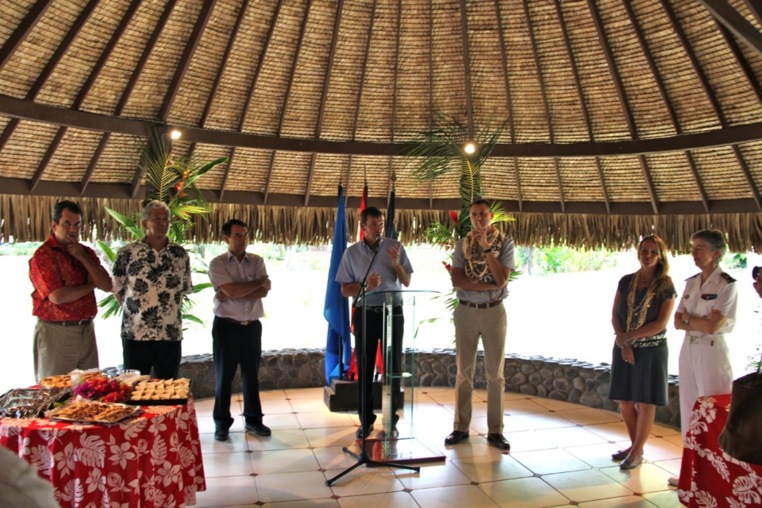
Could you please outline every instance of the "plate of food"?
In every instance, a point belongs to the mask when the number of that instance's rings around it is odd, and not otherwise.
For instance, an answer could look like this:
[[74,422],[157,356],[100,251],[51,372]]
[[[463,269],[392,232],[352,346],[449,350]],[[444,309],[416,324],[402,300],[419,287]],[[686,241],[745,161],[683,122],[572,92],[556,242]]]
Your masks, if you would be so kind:
[[46,417],[52,420],[85,423],[112,424],[120,422],[128,418],[139,415],[142,411],[139,407],[123,404],[112,403],[84,400],[76,400],[70,404],[56,409],[51,410],[45,413]]
[[143,405],[166,405],[185,404],[190,396],[190,379],[186,378],[164,380],[156,379],[143,380],[134,385],[130,398],[126,404]]

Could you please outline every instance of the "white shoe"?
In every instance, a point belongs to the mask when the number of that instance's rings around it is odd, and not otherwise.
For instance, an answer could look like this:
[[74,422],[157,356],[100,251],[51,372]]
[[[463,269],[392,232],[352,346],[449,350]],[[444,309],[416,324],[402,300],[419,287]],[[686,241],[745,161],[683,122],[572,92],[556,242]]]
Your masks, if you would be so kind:
[[668,485],[675,487],[678,487],[679,483],[679,478],[674,476],[667,479],[669,480],[667,481]]

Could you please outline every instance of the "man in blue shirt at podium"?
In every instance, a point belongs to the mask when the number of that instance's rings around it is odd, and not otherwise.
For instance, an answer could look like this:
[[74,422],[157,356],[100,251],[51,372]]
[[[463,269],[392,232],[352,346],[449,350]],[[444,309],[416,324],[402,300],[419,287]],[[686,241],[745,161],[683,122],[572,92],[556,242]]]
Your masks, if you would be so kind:
[[[356,339],[356,355],[360,374],[365,379],[364,394],[362,384],[358,382],[358,412],[361,424],[356,434],[359,439],[371,433],[376,417],[373,411],[374,404],[372,392],[376,353],[383,334],[384,312],[384,298],[391,298],[385,309],[393,314],[393,324],[391,336],[392,364],[383,366],[387,375],[401,372],[401,354],[404,324],[401,293],[385,293],[402,290],[402,286],[409,287],[413,269],[402,244],[395,239],[383,237],[384,227],[384,215],[378,208],[369,207],[361,212],[360,225],[364,233],[364,238],[346,249],[337,273],[335,280],[341,284],[343,296],[361,300],[363,278],[367,275],[365,301],[356,302],[353,318],[353,328]],[[399,417],[396,413],[401,403],[400,379],[393,379],[392,386],[392,425],[396,424]],[[365,403],[365,415],[362,411],[363,399]]]

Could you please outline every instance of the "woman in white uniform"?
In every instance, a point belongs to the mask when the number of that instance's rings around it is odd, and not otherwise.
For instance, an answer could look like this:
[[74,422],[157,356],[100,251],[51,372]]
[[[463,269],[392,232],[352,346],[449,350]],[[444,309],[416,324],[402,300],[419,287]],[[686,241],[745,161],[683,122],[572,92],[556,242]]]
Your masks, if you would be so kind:
[[690,424],[692,410],[697,397],[731,393],[733,375],[725,336],[733,330],[736,321],[737,289],[734,279],[722,271],[719,264],[727,249],[723,233],[717,230],[700,230],[691,236],[692,254],[695,264],[702,272],[688,279],[674,318],[675,329],[685,330],[685,335],[679,358],[679,387],[681,418],[681,430],[684,441]]

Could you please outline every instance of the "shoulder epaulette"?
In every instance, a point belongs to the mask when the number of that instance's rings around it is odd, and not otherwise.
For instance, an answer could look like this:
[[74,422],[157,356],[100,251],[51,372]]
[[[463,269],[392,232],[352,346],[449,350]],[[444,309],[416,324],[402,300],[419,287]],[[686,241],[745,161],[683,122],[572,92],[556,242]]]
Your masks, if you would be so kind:
[[696,277],[701,275],[701,272],[698,273],[689,277],[685,279],[687,281],[692,279]]
[[733,278],[733,277],[728,274],[724,272],[723,272],[719,275],[729,283],[733,283],[737,281]]

